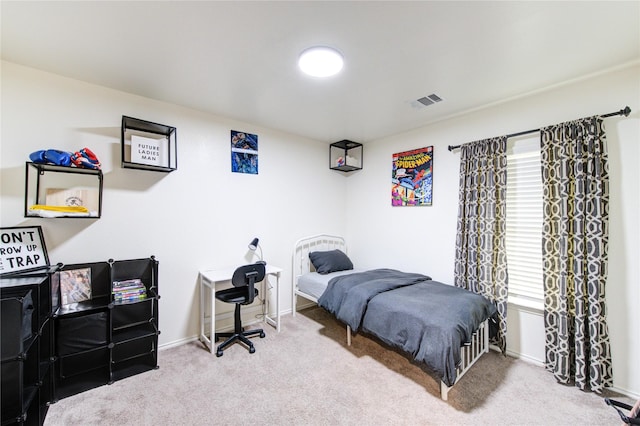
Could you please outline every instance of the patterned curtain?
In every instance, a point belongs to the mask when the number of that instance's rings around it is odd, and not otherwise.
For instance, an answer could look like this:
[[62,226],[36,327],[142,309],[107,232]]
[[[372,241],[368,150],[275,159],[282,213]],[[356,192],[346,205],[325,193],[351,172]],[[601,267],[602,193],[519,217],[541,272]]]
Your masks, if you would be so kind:
[[606,141],[602,118],[590,117],[541,129],[541,148],[544,214],[543,219],[543,268],[545,300],[544,324],[546,337],[545,354],[545,366],[562,383],[574,382],[579,389],[600,392],[612,383],[612,369],[605,303],[605,286],[607,272],[609,177]]
[[507,164],[506,151],[507,137],[503,136],[474,142],[462,145],[461,153],[459,200],[454,277],[455,285],[485,296],[496,305],[498,312],[497,334],[492,340],[505,354],[506,348],[506,329],[508,282],[505,241],[506,227],[506,170]]

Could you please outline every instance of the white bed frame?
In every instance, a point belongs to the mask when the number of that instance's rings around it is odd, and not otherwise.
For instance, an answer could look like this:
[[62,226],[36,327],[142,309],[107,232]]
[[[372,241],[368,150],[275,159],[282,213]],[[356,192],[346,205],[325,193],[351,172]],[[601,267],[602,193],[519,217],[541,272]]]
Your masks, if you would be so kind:
[[[315,271],[309,259],[309,253],[315,251],[322,251],[340,249],[347,254],[347,247],[344,238],[337,236],[325,234],[319,234],[299,239],[294,245],[292,263],[292,313],[295,318],[297,307],[297,295],[318,304],[318,299],[298,289],[298,280],[301,275]],[[457,369],[456,383],[484,353],[489,352],[489,336],[488,321],[484,321],[473,336],[471,343],[461,348],[461,361]],[[452,386],[448,386],[441,380],[440,387],[441,398],[446,401],[448,397],[448,393]],[[347,345],[351,346],[352,332],[350,327],[346,325],[346,335]]]

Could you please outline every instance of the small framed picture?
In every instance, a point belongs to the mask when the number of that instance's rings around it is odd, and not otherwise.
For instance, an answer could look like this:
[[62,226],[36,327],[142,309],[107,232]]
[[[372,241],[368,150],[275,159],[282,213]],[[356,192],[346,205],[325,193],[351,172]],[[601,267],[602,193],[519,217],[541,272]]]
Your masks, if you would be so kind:
[[251,174],[258,174],[258,135],[231,130],[231,166],[232,172]]
[[79,268],[81,269],[65,270],[59,272],[60,278],[60,292],[62,305],[67,305],[80,302],[91,299],[91,268]]
[[29,227],[16,227],[0,228],[0,276],[18,275],[22,273],[40,270],[46,270],[49,266],[49,260],[42,232],[41,226],[31,226]]

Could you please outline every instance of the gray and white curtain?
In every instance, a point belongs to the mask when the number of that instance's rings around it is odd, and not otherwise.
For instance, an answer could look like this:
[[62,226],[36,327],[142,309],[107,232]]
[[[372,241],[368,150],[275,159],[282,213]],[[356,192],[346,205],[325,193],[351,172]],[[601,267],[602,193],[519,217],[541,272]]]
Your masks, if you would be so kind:
[[609,179],[605,132],[601,117],[590,117],[541,129],[541,146],[543,193],[543,230],[544,322],[546,338],[545,353],[545,366],[562,383],[574,383],[580,389],[601,392],[603,388],[612,385],[612,366],[605,305],[605,286],[607,274]]
[[508,280],[505,242],[506,228],[506,176],[507,164],[506,151],[507,137],[503,136],[464,144],[461,148],[460,179],[454,279],[455,285],[485,296],[497,306],[498,314],[497,335],[492,341],[505,353],[506,347]]

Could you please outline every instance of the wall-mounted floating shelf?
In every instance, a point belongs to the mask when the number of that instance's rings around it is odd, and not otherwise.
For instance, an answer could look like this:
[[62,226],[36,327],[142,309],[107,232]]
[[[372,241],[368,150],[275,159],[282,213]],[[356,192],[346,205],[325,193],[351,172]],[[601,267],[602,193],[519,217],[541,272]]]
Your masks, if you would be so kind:
[[[25,193],[24,216],[29,217],[60,218],[100,218],[102,209],[103,174],[101,170],[89,169],[85,168],[26,162],[25,179]],[[58,212],[45,209],[53,206],[65,206],[69,207],[80,206],[87,208],[90,213]],[[31,209],[35,206],[44,206],[44,209]]]
[[330,145],[330,169],[345,172],[349,172],[363,169],[362,168],[363,160],[363,144],[347,140],[341,140]]
[[177,131],[175,127],[160,124],[125,116],[123,116],[121,130],[121,149],[122,167],[136,169],[161,172],[171,172],[177,169]]

